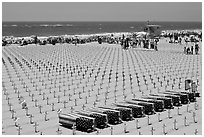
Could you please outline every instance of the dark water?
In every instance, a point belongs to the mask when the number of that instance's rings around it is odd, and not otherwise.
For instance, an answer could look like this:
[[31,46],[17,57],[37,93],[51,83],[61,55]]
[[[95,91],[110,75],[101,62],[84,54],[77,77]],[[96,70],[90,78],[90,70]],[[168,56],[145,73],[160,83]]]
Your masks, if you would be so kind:
[[[2,35],[5,36],[19,36],[17,37],[26,36],[36,35],[39,36],[47,36],[62,35],[69,34],[67,35],[80,34],[90,34],[103,33],[124,32],[130,32],[143,31],[144,27],[146,24],[146,22],[2,22]],[[173,30],[194,29],[202,29],[202,22],[151,22],[151,24],[155,24],[160,25],[162,26],[162,30]]]

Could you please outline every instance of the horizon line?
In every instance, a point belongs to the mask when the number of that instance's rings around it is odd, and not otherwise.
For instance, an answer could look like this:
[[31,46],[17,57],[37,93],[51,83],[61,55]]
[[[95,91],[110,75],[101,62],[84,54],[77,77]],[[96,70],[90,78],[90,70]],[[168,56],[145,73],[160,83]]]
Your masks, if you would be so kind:
[[63,21],[65,20],[61,21],[48,21],[50,20],[46,21],[45,20],[43,21],[38,21],[40,20],[32,21],[33,20],[29,21],[3,21],[2,19],[2,22],[149,22],[147,21],[152,22],[201,22],[202,24],[202,21],[153,21],[149,20],[143,21],[87,21],[89,20],[83,21]]

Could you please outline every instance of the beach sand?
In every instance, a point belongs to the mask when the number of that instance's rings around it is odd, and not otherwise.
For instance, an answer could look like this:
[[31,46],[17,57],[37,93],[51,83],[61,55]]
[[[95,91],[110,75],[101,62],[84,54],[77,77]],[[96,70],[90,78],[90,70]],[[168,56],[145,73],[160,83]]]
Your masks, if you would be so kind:
[[[147,125],[147,116],[142,118],[138,118],[141,128],[137,130],[135,120],[126,122],[128,133],[124,133],[124,123],[113,126],[113,135],[119,135],[124,134],[136,135],[140,134],[151,135],[151,128],[154,128],[153,134],[158,135],[163,135],[163,124],[166,125],[165,130],[168,135],[187,135],[202,134],[202,88],[201,64],[202,60],[201,53],[201,49],[199,55],[184,55],[183,51],[184,45],[174,44],[170,44],[165,39],[161,39],[158,45],[158,51],[151,50],[140,48],[131,48],[127,50],[123,50],[120,45],[103,43],[99,44],[95,42],[75,46],[71,44],[61,44],[40,46],[32,45],[21,47],[14,45],[7,47],[2,47],[2,56],[5,61],[6,66],[2,65],[2,81],[4,85],[2,95],[2,120],[3,124],[2,135],[18,135],[18,127],[15,127],[15,123],[12,118],[12,114],[9,110],[8,97],[16,116],[20,118],[17,123],[22,127],[20,134],[28,135],[33,134],[39,135],[41,133],[48,135],[55,135],[59,134],[68,135],[72,135],[72,130],[59,126],[57,110],[61,108],[63,113],[70,113],[72,107],[76,110],[81,110],[84,103],[86,108],[93,107],[94,102],[96,102],[96,106],[105,105],[105,92],[109,91],[106,104],[111,104],[115,101],[113,91],[117,90],[117,102],[124,101],[124,93],[128,99],[131,99],[135,93],[137,97],[142,97],[142,93],[148,95],[150,91],[155,93],[159,90],[171,89],[177,91],[184,91],[184,81],[189,78],[195,81],[199,80],[198,91],[201,95],[197,100],[198,107],[195,111],[195,103],[190,103],[188,107],[189,111],[187,113],[187,105],[183,105],[179,108],[182,115],[177,115],[177,107],[171,110],[172,118],[168,118],[168,111],[161,112],[161,116],[162,122],[158,122],[158,113],[150,116],[151,125]],[[32,120],[40,125],[38,127],[39,132],[35,132],[34,124],[30,124],[30,119],[26,114],[26,110],[22,109],[18,99],[18,90],[20,95],[26,100],[28,107],[28,112],[34,116]],[[100,135],[111,135],[110,127],[98,130]],[[32,93],[37,101],[37,106],[42,105],[42,114],[32,99]],[[77,135],[97,134],[96,131],[91,133],[76,131]],[[178,123],[178,130],[173,130],[173,125],[175,118]],[[194,111],[196,114],[197,123],[194,122],[192,116]],[[43,92],[49,98],[48,103],[46,99],[43,100]],[[125,88],[123,92],[123,78],[122,74],[124,74],[125,84]],[[185,116],[187,119],[188,126],[183,125]],[[140,81],[140,88],[137,83],[136,72]],[[47,116],[49,120],[45,121],[45,111],[49,112]],[[13,67],[9,62],[8,57],[15,63]],[[177,86],[181,77],[181,89]],[[116,72],[118,72],[118,81],[116,85]],[[156,84],[156,88],[154,88],[151,77]],[[26,60],[31,65],[30,69],[26,64]],[[49,74],[49,70],[44,67],[48,65],[51,70]],[[66,109],[64,106],[63,101],[67,101]],[[109,83],[109,74],[111,70],[111,78]],[[52,103],[54,103],[54,111],[52,111]],[[57,132],[58,126],[62,132]],[[15,58],[21,62],[17,64]],[[132,85],[130,79],[130,73],[132,78]],[[145,85],[144,76],[147,81]],[[60,96],[60,101],[58,102],[58,96]],[[95,98],[98,93],[98,100]],[[86,104],[86,97],[89,98]],[[169,81],[169,86],[167,83],[167,78]],[[163,85],[159,84],[162,80]],[[101,79],[104,74],[104,80]],[[69,93],[71,96],[69,102]],[[26,91],[26,87],[30,92]],[[194,130],[198,130],[197,134]],[[175,79],[175,84],[172,80]],[[63,65],[65,68],[63,72]],[[200,48],[202,43],[199,44]],[[162,77],[165,76],[166,80]],[[66,71],[68,68],[68,74]],[[160,78],[158,83],[158,77]]]

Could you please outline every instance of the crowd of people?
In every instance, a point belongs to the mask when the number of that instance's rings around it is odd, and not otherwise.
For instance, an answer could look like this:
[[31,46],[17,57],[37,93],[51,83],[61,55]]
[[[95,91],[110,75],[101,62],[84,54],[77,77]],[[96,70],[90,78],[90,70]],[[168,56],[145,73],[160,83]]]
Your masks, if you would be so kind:
[[195,44],[191,44],[191,46],[185,45],[184,48],[184,54],[188,54],[186,55],[192,54],[190,55],[195,54],[197,55],[199,51],[199,46],[197,42],[193,43]]
[[169,38],[169,43],[175,44],[176,43],[181,44],[179,45],[184,45],[184,54],[188,55],[197,54],[198,54],[200,48],[198,42],[202,41],[202,32],[188,32],[180,31],[182,32],[177,32],[167,33],[163,34],[163,37],[168,38]]
[[173,31],[169,32],[167,31],[163,31],[160,36],[152,39],[146,38],[149,36],[147,35],[143,35],[138,37],[137,33],[130,33],[110,34],[84,35],[63,36],[42,37],[40,37],[35,36],[18,38],[12,37],[3,37],[2,40],[2,46],[8,46],[11,44],[19,44],[20,46],[24,46],[30,44],[34,44],[43,45],[50,44],[54,45],[58,43],[65,43],[77,45],[92,42],[97,42],[100,44],[104,43],[113,44],[117,44],[121,45],[122,48],[126,50],[131,47],[134,48],[140,48],[153,49],[156,51],[158,50],[157,45],[159,41],[160,38],[163,37],[168,39],[169,37],[169,43],[179,43],[180,45],[185,44],[184,51],[185,54],[194,54],[192,53],[198,54],[199,48],[197,42],[202,41],[202,32],[186,31]]

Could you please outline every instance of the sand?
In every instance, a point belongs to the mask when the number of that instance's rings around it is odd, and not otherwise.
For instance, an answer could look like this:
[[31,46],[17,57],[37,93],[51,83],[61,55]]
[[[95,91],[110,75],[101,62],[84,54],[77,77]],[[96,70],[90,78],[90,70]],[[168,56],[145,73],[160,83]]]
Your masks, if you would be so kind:
[[[178,115],[176,106],[171,112],[172,118],[168,118],[167,111],[161,112],[161,116],[162,122],[158,122],[158,113],[150,116],[151,125],[147,125],[147,116],[143,118],[139,118],[140,130],[136,129],[136,120],[126,122],[128,133],[124,133],[124,123],[113,126],[113,134],[116,135],[126,134],[137,135],[139,134],[152,135],[151,128],[155,129],[152,134],[159,135],[164,135],[163,123],[166,125],[165,132],[169,135],[179,135],[188,134],[186,135],[202,134],[202,98],[201,85],[202,81],[201,74],[201,51],[199,55],[183,55],[183,45],[167,43],[166,39],[162,39],[159,43],[158,48],[159,51],[150,50],[139,48],[124,50],[121,49],[120,45],[104,43],[100,45],[96,42],[84,44],[76,46],[69,44],[58,44],[54,46],[50,45],[42,46],[31,45],[24,47],[18,47],[16,44],[9,47],[3,47],[2,55],[7,67],[2,66],[2,80],[3,84],[2,101],[2,120],[3,124],[2,135],[17,135],[19,127],[15,127],[15,122],[12,118],[12,114],[9,108],[7,97],[9,97],[9,103],[12,104],[12,110],[16,111],[15,116],[20,119],[16,122],[21,126],[20,134],[26,135],[35,134],[58,135],[56,134],[71,135],[72,130],[59,126],[57,110],[62,109],[62,113],[71,113],[71,106],[75,110],[82,110],[82,107],[85,103],[85,109],[93,106],[108,105],[113,103],[115,99],[113,91],[117,91],[116,101],[120,102],[124,100],[124,93],[127,100],[132,98],[134,93],[138,98],[144,94],[149,95],[150,91],[155,93],[159,90],[171,89],[174,84],[173,91],[184,91],[184,81],[189,78],[197,82],[198,79],[198,90],[201,94],[201,98],[197,98],[197,103],[199,106],[196,111],[194,102],[189,104],[189,112],[187,112],[187,105],[183,105],[180,109],[182,115]],[[30,123],[30,117],[26,115],[26,110],[21,108],[17,96],[21,96],[25,99],[28,106],[28,113],[33,115],[32,122],[37,122],[37,133],[33,124]],[[104,129],[100,129],[98,134],[105,135],[111,135],[110,127]],[[79,131],[75,131],[77,135],[97,134],[97,132],[88,133]],[[173,123],[175,119],[178,121],[178,130],[173,129]],[[196,112],[197,124],[192,118],[193,112]],[[10,57],[11,61],[14,62],[15,68],[10,64],[7,57]],[[184,118],[187,118],[188,125],[184,126]],[[136,72],[140,83],[140,88],[137,83]],[[181,89],[177,86],[181,77]],[[105,93],[109,91],[107,99],[105,103]],[[15,58],[21,62],[22,67],[15,61]],[[44,65],[44,64],[51,69],[50,74]],[[26,65],[26,61],[31,65],[31,69]],[[118,72],[118,82],[116,82],[116,72]],[[156,85],[154,89],[151,77]],[[109,83],[109,76],[110,70],[112,72]],[[40,114],[39,105],[43,106]],[[48,112],[46,120],[44,112]],[[125,85],[123,88],[123,79],[125,79]],[[64,107],[64,101],[67,101],[65,109]],[[130,73],[132,78],[132,85],[130,79]],[[148,83],[145,85],[144,77]],[[32,93],[33,95],[33,100],[38,100],[32,102]],[[54,102],[54,108],[50,105]],[[56,130],[60,127],[60,132]],[[159,84],[162,80],[163,85]],[[166,84],[169,79],[169,85]],[[60,101],[57,99],[60,95]],[[63,65],[65,68],[63,72]],[[175,78],[175,84],[173,81]]]

